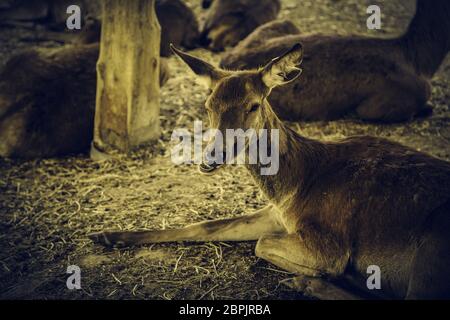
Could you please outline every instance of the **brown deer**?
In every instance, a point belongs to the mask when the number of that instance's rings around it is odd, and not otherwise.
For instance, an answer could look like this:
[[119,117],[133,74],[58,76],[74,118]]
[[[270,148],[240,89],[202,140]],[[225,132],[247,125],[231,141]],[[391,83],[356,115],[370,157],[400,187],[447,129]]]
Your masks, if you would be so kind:
[[200,35],[198,22],[194,13],[182,0],[157,0],[155,6],[156,13],[161,27],[161,56],[169,56],[172,52],[169,46],[171,43],[179,45],[187,49],[192,49],[198,46],[199,39]]
[[[87,44],[69,45],[53,49],[31,49],[17,55],[10,59],[0,73],[0,156],[5,157],[30,158],[37,158],[58,156],[87,151],[92,140],[94,119],[96,88],[96,65],[99,54],[99,43]],[[166,59],[161,59],[160,85],[163,85],[168,78],[168,65]],[[89,42],[87,37],[80,42]]]
[[222,64],[227,65],[228,63],[228,59],[233,59],[234,55],[233,53],[242,51],[247,52],[252,49],[253,50],[257,50],[267,45],[268,42],[276,41],[281,37],[285,37],[289,35],[299,35],[300,31],[298,27],[292,22],[288,20],[282,19],[278,19],[264,24],[255,29],[253,32],[235,46],[229,54],[224,55],[221,62]]
[[[88,43],[83,40],[86,40],[91,43],[100,41],[101,27],[100,19],[101,15],[99,7],[100,1],[70,0],[47,0],[45,1],[30,1],[20,2],[7,10],[0,10],[0,25],[3,21],[9,23],[15,20],[23,21],[34,20],[45,22],[51,27],[58,30],[66,28],[66,20],[68,16],[66,12],[67,7],[72,4],[78,5],[82,8],[83,26],[81,32],[71,31],[67,31],[64,33],[45,33],[39,36],[51,40],[66,43]],[[192,49],[198,46],[200,34],[198,22],[194,13],[182,0],[156,0],[155,7],[155,11],[161,27],[161,45],[160,54],[165,57],[170,56],[172,52],[169,47],[169,43],[189,49]]]
[[[247,169],[270,202],[269,206],[252,214],[228,219],[202,222],[181,229],[137,231],[107,231],[90,235],[91,239],[104,245],[131,245],[175,241],[240,241],[257,240],[256,255],[286,270],[303,276],[296,282],[303,289],[304,285],[318,297],[329,298],[328,293],[333,292],[333,297],[353,297],[344,291],[318,278],[340,279],[345,278],[366,289],[367,268],[372,265],[380,266],[381,274],[381,294],[395,298],[450,298],[450,163],[382,138],[363,136],[352,137],[336,142],[322,142],[306,138],[290,129],[279,119],[267,100],[272,89],[295,81],[301,72],[299,66],[303,57],[302,46],[298,44],[285,54],[272,60],[263,68],[246,71],[225,71],[193,56],[174,48],[176,52],[197,75],[209,80],[212,92],[205,104],[211,127],[223,132],[227,129],[256,129],[279,130],[279,172],[274,175],[260,175],[261,164],[246,164]],[[215,173],[221,166],[217,163],[200,164],[201,172]],[[228,146],[236,141],[225,141]],[[325,291],[321,290],[324,284],[328,284]],[[222,153],[221,158],[231,157]]]
[[257,27],[276,18],[280,10],[281,6],[279,0],[240,0],[236,1],[222,0],[217,0],[213,1],[203,1],[203,7],[210,7],[207,12],[205,21],[200,38],[200,43],[205,46],[214,51],[219,51],[223,50],[227,47],[235,46],[239,41],[243,39]]
[[[250,69],[265,65],[272,57],[283,53],[295,43],[302,42],[305,48],[304,76],[289,85],[274,90],[269,99],[278,115],[285,120],[324,120],[335,119],[350,113],[354,113],[363,120],[392,122],[408,120],[415,116],[423,116],[431,113],[431,107],[425,105],[431,93],[429,80],[437,70],[450,49],[450,0],[418,0],[416,13],[405,34],[397,38],[385,39],[355,36],[295,35],[291,33],[281,37],[277,34],[274,38],[266,37],[264,32],[255,29],[255,35],[249,35],[251,39],[238,46],[223,58],[221,67],[231,69]],[[261,38],[259,47],[252,45],[257,38]]]
[[[95,19],[87,19],[81,31],[73,41],[74,45],[68,45],[54,49],[30,49],[11,58],[0,72],[0,156],[18,158],[42,158],[59,156],[88,151],[92,140],[95,108],[96,80],[96,64],[98,59],[101,22]],[[169,40],[186,47],[192,47],[198,40],[198,25],[192,12],[181,0],[158,0],[155,8],[162,27],[162,40],[161,53],[169,56]],[[169,77],[169,69],[167,60],[162,57],[160,68],[160,84],[162,87]],[[177,22],[170,21],[176,18]]]

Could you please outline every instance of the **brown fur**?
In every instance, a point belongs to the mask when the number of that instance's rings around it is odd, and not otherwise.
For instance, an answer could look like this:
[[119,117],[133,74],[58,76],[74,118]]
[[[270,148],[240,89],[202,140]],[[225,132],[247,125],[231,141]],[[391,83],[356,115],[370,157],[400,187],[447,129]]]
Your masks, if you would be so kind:
[[[66,46],[55,49],[32,49],[17,55],[8,62],[0,73],[0,156],[6,157],[35,158],[60,156],[72,153],[87,151],[92,139],[95,106],[96,84],[96,64],[99,53],[99,47],[98,43],[88,45]],[[165,60],[161,59],[160,81],[162,86],[168,77],[168,66]]]
[[157,0],[155,8],[161,28],[161,56],[168,56],[172,53],[169,46],[171,43],[175,45],[176,44],[187,49],[195,48],[198,44],[199,38],[199,26],[194,12],[181,0]]
[[[244,39],[238,43],[232,52],[238,52],[252,50],[258,50],[258,48],[264,47],[267,41],[272,41],[272,39],[289,35],[296,35],[300,34],[300,31],[295,24],[288,20],[275,20],[264,24],[255,29],[255,30]],[[234,55],[230,54],[226,54],[221,62],[224,65],[232,64]],[[232,60],[229,63],[228,59]]]
[[[7,157],[30,158],[52,157],[87,151],[92,140],[96,89],[96,64],[99,52],[98,43],[101,31],[101,24],[96,18],[87,21],[75,40],[75,46],[68,45],[57,49],[32,49],[17,55],[11,59],[0,73],[0,156]],[[169,55],[168,45],[171,41],[190,48],[197,42],[198,32],[198,24],[192,11],[181,0],[159,0],[156,4],[156,9],[162,28],[162,40],[161,53]],[[160,86],[165,84],[169,77],[168,62],[161,58]]]
[[[274,38],[269,32],[267,37],[259,30],[223,58],[220,66],[230,69],[251,69],[265,64],[273,57],[279,55],[298,42],[302,42],[305,48],[304,75],[291,85],[275,89],[269,100],[281,118],[291,120],[324,120],[335,119],[352,112],[366,120],[391,122],[408,120],[415,116],[429,114],[431,110],[426,104],[431,94],[429,80],[436,71],[450,48],[450,2],[445,0],[419,0],[416,14],[404,36],[391,39],[383,39],[355,36],[333,36],[315,35],[307,36],[288,34],[281,37],[278,33]],[[259,46],[252,45],[256,38],[264,45]]]
[[281,6],[279,0],[240,0],[236,1],[222,0],[216,0],[207,4],[211,6],[207,12],[206,19],[201,35],[201,40],[202,44],[215,51],[220,51],[230,46],[235,46],[239,41],[243,39],[257,27],[276,18],[280,10]]
[[[211,127],[221,130],[241,128],[280,130],[280,169],[276,175],[260,175],[260,165],[247,165],[248,170],[271,204],[251,215],[216,221],[210,221],[172,230],[129,232],[103,232],[91,235],[92,240],[108,245],[121,244],[130,245],[146,243],[187,240],[192,241],[234,241],[257,240],[256,255],[288,271],[311,277],[323,277],[335,280],[348,279],[362,289],[366,289],[367,267],[375,264],[381,268],[381,289],[377,293],[390,298],[427,299],[450,298],[450,163],[385,139],[367,136],[350,137],[337,142],[322,142],[306,138],[288,128],[277,116],[266,99],[272,88],[268,83],[286,84],[300,74],[298,67],[302,57],[301,47],[297,45],[286,54],[275,59],[261,70],[227,72],[211,69],[211,65],[176,49],[177,54],[200,76],[222,75],[212,83],[212,92],[205,105],[209,116]],[[316,292],[317,296],[327,298],[326,293]],[[259,108],[248,108],[259,101]],[[297,74],[292,78],[288,73],[293,70]],[[325,288],[323,282],[311,281]],[[343,290],[328,290],[336,294]]]
[[[0,10],[0,20],[6,20],[6,22],[17,20],[35,20],[45,22],[54,29],[63,30],[67,32],[60,34],[54,34],[48,35],[54,40],[59,42],[90,43],[99,42],[101,33],[101,14],[100,1],[79,0],[75,1],[69,0],[37,0],[33,1],[25,1],[17,3],[14,7],[4,11]],[[169,43],[189,49],[194,48],[198,46],[200,32],[198,23],[194,12],[181,0],[157,0],[155,4],[155,11],[161,27],[161,45],[160,54],[165,57],[170,56],[172,52],[169,47]],[[82,11],[83,22],[81,31],[66,31],[66,20],[68,16],[65,9],[72,4],[79,5]]]

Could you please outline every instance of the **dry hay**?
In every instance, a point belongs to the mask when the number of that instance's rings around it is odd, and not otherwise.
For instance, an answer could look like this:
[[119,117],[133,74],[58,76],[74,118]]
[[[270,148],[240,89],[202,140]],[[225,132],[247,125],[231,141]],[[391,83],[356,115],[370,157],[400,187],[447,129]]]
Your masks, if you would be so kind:
[[[105,249],[94,245],[85,237],[88,233],[105,229],[131,230],[136,229],[176,228],[194,222],[210,219],[237,216],[261,207],[266,203],[246,172],[240,167],[231,167],[212,177],[199,175],[195,166],[173,166],[169,157],[171,132],[177,127],[193,128],[193,121],[204,117],[202,107],[207,92],[177,59],[171,57],[170,62],[172,77],[163,89],[161,94],[161,114],[162,134],[160,140],[138,150],[127,157],[100,163],[91,162],[85,154],[61,159],[29,161],[0,160],[0,297],[4,298],[129,299],[211,299],[215,298],[254,299],[297,299],[303,297],[282,284],[291,275],[254,257],[254,243],[213,243],[191,244],[187,243],[152,245],[129,249]],[[450,159],[449,105],[450,87],[449,71],[450,63],[448,59],[439,74],[433,79],[433,105],[436,111],[431,118],[398,125],[371,125],[352,119],[330,122],[302,123],[291,125],[307,136],[329,140],[353,134],[370,134],[387,137],[444,158]],[[311,31],[335,30],[339,32],[352,31],[364,15],[364,11],[352,15],[357,8],[361,9],[360,1],[347,1],[341,16],[330,6],[332,0],[302,1],[302,7],[295,1],[286,0],[281,16],[293,18],[302,30]],[[73,263],[82,268],[82,290],[70,291],[66,289],[66,267]],[[402,29],[410,12],[397,10],[402,5],[389,3],[385,4],[393,15],[401,14],[398,25],[387,18],[385,31]],[[221,58],[203,50],[193,52],[216,62]],[[9,42],[5,48],[20,47],[25,44]],[[1,56],[5,57],[6,52],[0,49]]]
[[[2,210],[1,287],[7,288],[2,297],[129,298],[247,298],[270,297],[277,288],[280,274],[263,269],[270,267],[264,263],[258,263],[253,254],[253,244],[233,245],[222,243],[153,245],[132,249],[105,249],[95,246],[86,238],[86,234],[104,229],[120,229],[124,230],[179,227],[191,222],[242,214],[245,210],[257,208],[264,203],[248,178],[242,183],[237,182],[235,175],[243,173],[239,168],[221,172],[219,179],[212,177],[199,178],[194,167],[174,167],[168,159],[146,159],[142,154],[140,160],[126,160],[92,163],[83,157],[61,160],[50,160],[22,163],[2,162],[2,171],[9,173],[1,179],[2,203],[7,204]],[[82,292],[72,292],[65,289],[65,267],[71,264],[79,265],[82,269]],[[241,278],[247,279],[247,288],[242,287]],[[264,285],[258,288],[259,278],[264,278]]]

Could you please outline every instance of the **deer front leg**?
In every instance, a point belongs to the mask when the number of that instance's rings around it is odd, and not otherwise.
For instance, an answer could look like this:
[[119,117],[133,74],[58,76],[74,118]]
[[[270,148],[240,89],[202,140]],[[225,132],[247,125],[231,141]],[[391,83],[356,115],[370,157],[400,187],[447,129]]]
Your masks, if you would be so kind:
[[[333,245],[338,243],[329,238],[323,239],[318,238],[322,243],[317,245],[313,242],[308,243],[297,234],[288,234],[286,235],[275,235],[262,237],[258,242],[256,248],[256,255],[285,270],[300,275],[290,280],[289,286],[302,292],[308,296],[312,296],[321,299],[340,300],[359,299],[359,297],[347,291],[320,277],[326,275],[335,278],[343,274],[348,262],[349,256],[341,247]],[[323,244],[328,244],[330,248],[324,248]]]
[[263,236],[258,242],[255,250],[257,256],[268,261],[281,268],[290,272],[307,276],[318,277],[322,275],[329,275],[335,277],[343,274],[348,261],[348,255],[340,248],[328,248],[323,251],[320,245],[316,246],[312,243],[308,243],[297,234],[287,234],[285,235],[279,235]]
[[251,214],[233,218],[209,221],[194,224],[183,228],[177,229],[142,231],[107,231],[89,235],[90,239],[105,246],[120,245],[128,246],[149,243],[154,243],[184,241],[196,241],[200,242],[209,241],[245,241],[256,240],[264,235],[282,233],[286,231],[279,223],[276,218],[276,212],[272,205],[266,207]]

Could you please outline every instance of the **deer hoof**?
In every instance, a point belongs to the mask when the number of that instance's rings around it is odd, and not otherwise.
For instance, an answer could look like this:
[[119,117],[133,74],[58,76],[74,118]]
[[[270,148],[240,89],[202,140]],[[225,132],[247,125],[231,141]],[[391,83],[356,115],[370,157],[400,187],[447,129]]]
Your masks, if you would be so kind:
[[306,294],[309,290],[310,292],[309,286],[311,283],[311,277],[305,276],[296,276],[296,277],[284,280],[283,284],[290,288],[302,293]]

